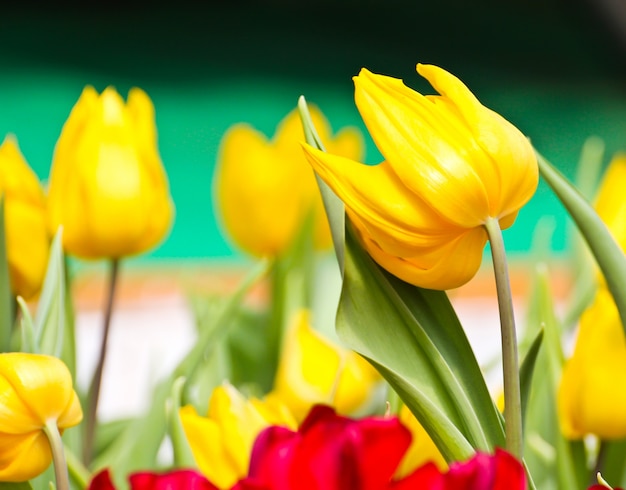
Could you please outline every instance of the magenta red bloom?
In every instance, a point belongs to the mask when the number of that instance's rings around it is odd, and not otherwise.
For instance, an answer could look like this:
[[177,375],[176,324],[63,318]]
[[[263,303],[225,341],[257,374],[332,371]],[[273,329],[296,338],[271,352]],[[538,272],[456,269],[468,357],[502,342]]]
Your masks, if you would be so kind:
[[[495,454],[478,453],[466,462],[451,463],[448,472],[441,473],[434,463],[426,464],[402,479],[395,479],[394,474],[411,441],[410,431],[395,417],[369,417],[357,420],[338,415],[331,407],[319,405],[314,407],[297,431],[277,426],[268,427],[255,440],[248,476],[236,484],[231,490],[499,490],[523,490],[527,489],[524,469],[520,462],[503,450],[496,450]],[[191,470],[178,470],[163,474],[137,473],[129,477],[131,490],[219,490],[199,473]],[[115,490],[106,470],[94,477],[89,490]]]

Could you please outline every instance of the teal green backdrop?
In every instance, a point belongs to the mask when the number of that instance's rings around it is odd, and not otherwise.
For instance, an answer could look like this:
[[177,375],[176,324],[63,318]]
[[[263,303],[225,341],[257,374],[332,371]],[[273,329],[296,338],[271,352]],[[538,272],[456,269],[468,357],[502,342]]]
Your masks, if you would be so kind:
[[[156,108],[160,152],[167,171],[176,208],[176,219],[168,239],[141,260],[174,259],[238,259],[243,257],[222,233],[213,200],[212,178],[221,136],[231,124],[246,121],[271,137],[278,121],[294,107],[301,93],[325,112],[335,130],[347,124],[365,129],[354,106],[351,79],[363,65],[373,71],[403,78],[406,84],[426,93],[433,90],[414,72],[416,62],[436,63],[458,75],[483,102],[515,123],[548,158],[572,177],[583,142],[593,134],[606,141],[605,165],[612,153],[626,149],[626,82],[623,51],[616,38],[609,35],[599,19],[592,16],[580,4],[564,2],[513,2],[508,9],[496,8],[494,2],[468,3],[448,0],[426,8],[409,2],[312,2],[300,4],[252,3],[180,4],[177,9],[139,6],[98,11],[93,9],[9,9],[0,19],[0,135],[14,133],[26,158],[44,182],[47,178],[54,146],[67,115],[86,83],[100,90],[111,84],[125,96],[131,86],[140,86],[151,96]],[[567,246],[565,213],[543,184],[505,237],[510,252],[524,252],[529,248],[534,227],[540,216],[552,215],[557,225],[552,247],[557,252]],[[376,163],[380,156],[368,137],[366,162]]]

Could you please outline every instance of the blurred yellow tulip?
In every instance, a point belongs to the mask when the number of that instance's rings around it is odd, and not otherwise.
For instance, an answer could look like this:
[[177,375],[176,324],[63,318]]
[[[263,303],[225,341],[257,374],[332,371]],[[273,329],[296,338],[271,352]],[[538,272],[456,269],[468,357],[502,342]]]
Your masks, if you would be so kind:
[[56,146],[50,175],[48,225],[51,232],[55,232],[59,226],[63,225],[63,244],[68,253],[85,258],[118,258],[143,252],[153,247],[164,238],[170,228],[173,216],[173,205],[170,197],[167,178],[158,153],[154,109],[153,104],[145,92],[137,88],[130,89],[127,104],[112,87],[108,87],[99,96],[93,87],[87,86],[69,115]]
[[313,405],[320,403],[331,405],[341,414],[349,415],[366,406],[375,393],[376,388],[380,386],[381,377],[373,367],[363,358],[354,352],[336,345],[323,337],[310,326],[308,310],[301,310],[296,314],[287,334],[282,350],[273,390],[267,395],[265,399],[277,399],[286,404],[299,422],[303,420]]
[[566,438],[579,439],[589,434],[593,434],[603,439],[620,439],[626,437],[626,383],[620,374],[626,372],[626,341],[617,309],[610,293],[604,288],[599,288],[593,303],[581,316],[579,330],[573,355],[565,364],[558,392],[558,412],[562,432]]
[[[230,128],[222,139],[215,178],[215,192],[223,226],[234,242],[246,252],[259,257],[280,255],[290,246],[310,213],[314,212],[314,244],[319,249],[329,248],[332,242],[329,229],[315,177],[302,153],[300,143],[305,139],[298,113],[294,110],[279,124],[274,138],[270,141],[262,134],[246,124],[238,124]],[[361,158],[363,153],[362,135],[354,128],[344,128],[334,138],[327,120],[317,108],[311,106],[311,114],[323,142],[329,150],[336,154],[356,159]]]
[[78,424],[82,418],[82,412],[77,395],[73,389],[71,375],[64,363],[55,357],[37,354],[17,353],[0,353],[0,481],[26,481],[38,475],[48,467],[52,459],[50,444],[44,430],[45,425],[54,421],[60,431]]
[[45,275],[49,252],[49,238],[45,218],[45,197],[39,179],[28,165],[20,151],[15,137],[7,136],[0,147],[0,193],[4,198],[5,237],[12,293],[27,299],[32,298],[40,289]]
[[395,479],[400,479],[412,473],[416,468],[420,467],[429,462],[434,462],[441,472],[445,472],[448,468],[448,464],[428,434],[406,405],[402,405],[398,416],[402,424],[410,430],[412,438],[411,444],[409,448],[406,452],[395,474]]
[[498,219],[503,230],[513,223],[520,209],[533,195],[538,183],[538,168],[533,148],[521,132],[498,114],[483,106],[460,80],[438,66],[417,64],[417,71],[428,80],[441,95],[424,96],[404,85],[401,80],[371,73],[364,68],[354,79],[356,104],[369,131],[385,160],[378,165],[370,166],[304,145],[305,152],[314,169],[344,202],[349,216],[369,253],[380,265],[404,281],[426,288],[443,290],[458,287],[470,280],[479,268],[487,235],[484,225],[488,220]]
[[626,154],[618,154],[611,161],[603,177],[597,194],[595,206],[596,211],[623,250],[626,250],[626,198],[624,195],[624,186],[626,182]]
[[247,399],[231,385],[224,384],[213,391],[209,405],[207,418],[198,415],[194,407],[190,405],[180,408],[181,421],[199,470],[214,484],[221,489],[231,488],[239,479],[247,475],[252,448],[257,435],[265,428],[271,425],[281,425],[292,429],[296,429],[296,422],[286,407],[275,400],[266,402],[255,398]]

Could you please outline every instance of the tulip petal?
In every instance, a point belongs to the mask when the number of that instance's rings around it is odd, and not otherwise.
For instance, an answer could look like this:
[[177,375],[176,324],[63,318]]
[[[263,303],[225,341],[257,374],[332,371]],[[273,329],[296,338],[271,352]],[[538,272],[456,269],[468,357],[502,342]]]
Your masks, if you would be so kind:
[[350,216],[367,251],[380,266],[404,281],[424,288],[440,290],[457,288],[466,283],[475,275],[479,268],[482,260],[482,254],[487,238],[486,231],[482,228],[476,228],[468,231],[441,247],[428,251],[423,255],[419,255],[419,250],[416,250],[417,254],[409,257],[399,257],[386,252],[366,233],[356,217]]
[[593,434],[603,439],[620,439],[626,437],[626,391],[616,380],[615,373],[626,372],[626,344],[618,311],[610,294],[605,288],[600,288],[593,303],[581,316],[579,332],[573,356],[565,364],[557,397],[559,418],[561,429],[566,438],[578,439],[588,434]]
[[417,72],[426,78],[442,97],[449,100],[446,105],[455,107],[455,117],[458,112],[466,122],[480,148],[492,158],[475,158],[469,160],[489,191],[490,216],[499,218],[520,208],[533,196],[538,183],[538,170],[536,157],[532,147],[525,136],[513,125],[498,114],[483,106],[467,87],[455,76],[435,65],[417,64]]
[[308,145],[303,145],[303,149],[314,169],[346,205],[349,210],[358,216],[360,221],[388,252],[399,255],[412,254],[417,247],[437,246],[443,242],[447,242],[466,231],[441,217],[430,205],[408,190],[386,161],[372,167],[351,160],[320,151]]
[[363,119],[380,151],[406,186],[432,206],[450,222],[467,226],[478,226],[489,216],[488,196],[483,183],[467,160],[474,153],[468,153],[474,145],[471,133],[467,130],[459,136],[455,131],[458,127],[445,124],[445,118],[437,117],[437,106],[423,96],[405,86],[401,80],[374,74],[363,68],[355,79],[355,101]]
[[16,435],[0,433],[0,481],[24,481],[32,479],[44,471],[50,464],[52,460],[52,456],[49,443],[47,438],[41,430],[25,434]]

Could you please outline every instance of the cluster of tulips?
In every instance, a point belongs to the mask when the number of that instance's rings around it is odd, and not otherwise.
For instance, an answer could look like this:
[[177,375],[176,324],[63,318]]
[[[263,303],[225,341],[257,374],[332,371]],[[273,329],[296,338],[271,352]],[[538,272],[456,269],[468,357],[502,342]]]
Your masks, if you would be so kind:
[[[622,184],[626,179],[626,157],[615,156],[594,196],[584,196],[545,160],[517,128],[481,103],[459,79],[438,66],[418,64],[417,70],[439,94],[422,96],[398,79],[363,70],[354,78],[356,107],[384,159],[379,165],[363,165],[363,135],[353,127],[333,133],[323,114],[302,97],[271,139],[246,124],[235,125],[223,137],[215,169],[215,201],[225,233],[255,261],[233,294],[193,300],[198,340],[171,374],[154,387],[148,410],[134,418],[105,423],[98,420],[98,402],[120,260],[155,247],[169,232],[175,211],[158,150],[153,104],[141,89],[132,89],[126,102],[110,87],[100,94],[87,86],[72,110],[57,142],[46,190],[20,154],[15,136],[8,136],[0,148],[0,444],[0,488],[114,489],[301,490],[343,489],[384,490],[607,488],[626,484],[626,395],[620,390],[626,366],[626,220]],[[549,258],[537,268],[536,293],[529,301],[530,316],[522,335],[517,331],[502,230],[510,227],[535,192],[541,175],[569,212],[587,246],[575,260],[587,293],[572,299],[569,318],[559,319],[549,289]],[[446,291],[464,286],[477,273],[489,240],[500,312],[502,397],[491,392]],[[84,393],[76,387],[75,327],[67,263],[70,258],[109,261],[111,269],[99,359],[90,384]],[[315,328],[314,294],[334,291],[331,278],[320,283],[315,265],[333,250],[339,292],[328,300],[336,309],[336,336]],[[269,298],[260,309],[245,302],[251,288],[264,284]],[[567,360],[563,338],[579,325],[574,354]]]

